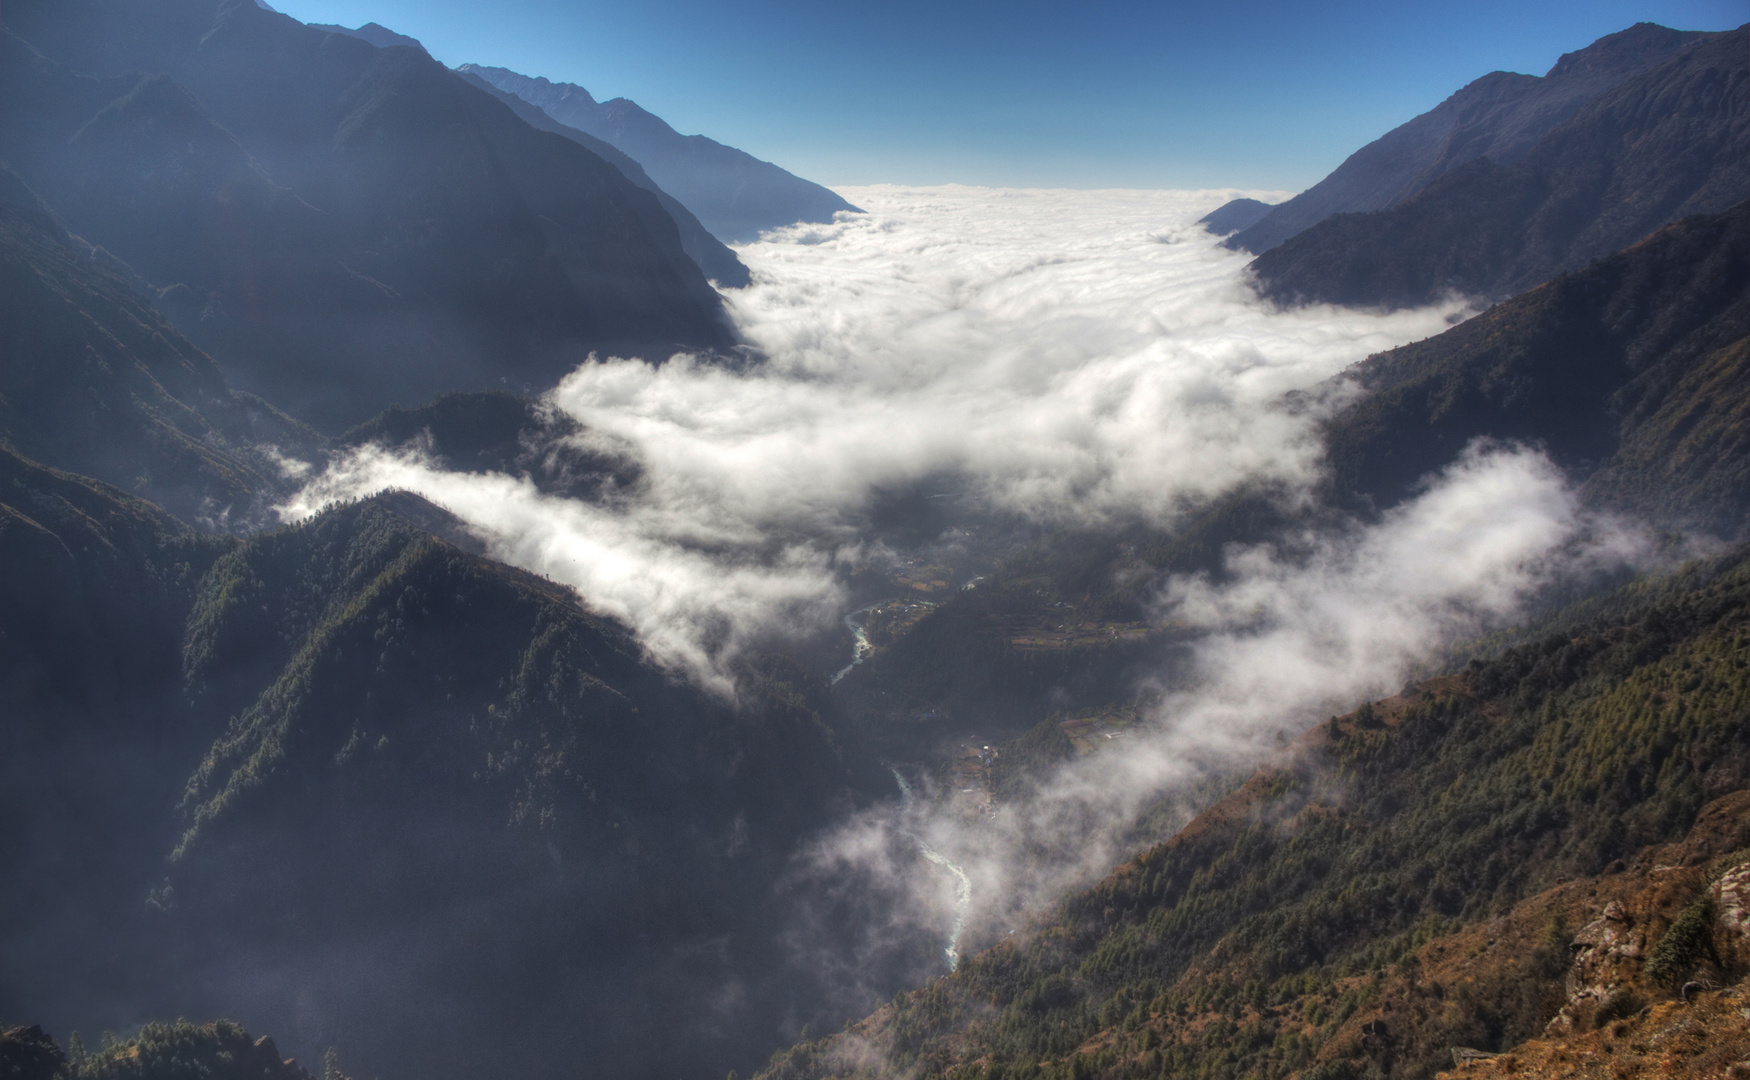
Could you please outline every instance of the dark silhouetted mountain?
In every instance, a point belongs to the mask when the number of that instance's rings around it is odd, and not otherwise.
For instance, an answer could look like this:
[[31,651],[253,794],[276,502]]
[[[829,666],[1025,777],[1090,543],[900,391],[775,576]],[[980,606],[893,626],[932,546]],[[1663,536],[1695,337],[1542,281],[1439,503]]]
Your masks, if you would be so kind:
[[583,87],[524,76],[506,69],[469,64],[460,68],[538,107],[560,123],[609,142],[639,162],[656,183],[690,209],[713,234],[727,242],[752,241],[761,231],[802,222],[828,222],[836,212],[861,212],[830,190],[795,176],[777,166],[699,135],[682,136],[665,122],[623,97],[598,104]]
[[375,22],[368,22],[354,30],[335,24],[309,24],[312,28],[353,37],[367,42],[379,48],[398,47],[409,47],[423,50],[423,45],[416,39],[393,31]]
[[127,701],[148,686],[175,685],[182,623],[198,576],[234,541],[198,535],[158,507],[101,482],[42,466],[0,445],[0,649],[0,681],[13,723],[4,726],[16,752],[27,746],[32,710],[58,704],[127,713]]
[[653,193],[680,229],[683,250],[697,263],[708,278],[721,287],[739,288],[749,284],[750,276],[746,266],[683,205],[658,186],[638,162],[609,143],[560,123],[539,108],[491,84],[470,69],[460,72],[464,79],[506,104],[521,120],[540,130],[553,132],[580,144],[612,164],[637,186]]
[[[520,1076],[569,1076],[580,1054],[618,1076],[674,1075],[764,1057],[809,985],[779,937],[791,916],[774,890],[795,844],[849,794],[821,682],[780,658],[752,658],[739,669],[739,700],[725,703],[654,667],[626,629],[585,609],[567,589],[474,555],[433,535],[463,531],[437,506],[393,492],[245,542],[193,534],[157,509],[100,484],[0,453],[0,660],[9,712],[0,734],[0,805],[12,826],[0,847],[9,886],[0,902],[0,1012],[41,1017],[206,1014],[232,1009],[268,1019],[289,1043],[319,1048],[344,1021],[348,1051],[380,1073],[410,1045],[428,1048],[427,1075],[471,1076],[510,1064]],[[507,1042],[477,1039],[479,1022],[510,1035]]]
[[1199,220],[1206,230],[1216,235],[1225,236],[1250,227],[1271,211],[1273,205],[1249,198],[1237,198],[1229,201]]
[[238,529],[261,519],[265,500],[287,491],[280,455],[310,458],[320,441],[315,434],[258,399],[231,391],[212,359],[190,344],[129,282],[124,265],[68,234],[14,172],[0,168],[0,442],[37,461],[101,479],[167,507],[186,521],[211,529]]
[[[443,975],[446,996],[483,1023],[516,1025],[518,1074],[560,1075],[574,1058],[561,1047],[591,1045],[587,1056],[618,1076],[691,1069],[749,1052],[739,1039],[695,1033],[653,1052],[677,1020],[710,1015],[709,1001],[733,980],[759,999],[777,956],[768,892],[799,832],[817,825],[845,778],[810,690],[751,677],[739,707],[716,702],[653,668],[625,630],[582,609],[565,589],[460,551],[409,524],[393,502],[380,499],[331,512],[299,528],[260,536],[221,559],[203,581],[190,617],[183,669],[199,713],[235,717],[192,775],[183,802],[187,829],[172,855],[179,924],[225,926],[239,947],[325,966],[343,964],[351,984],[324,1005],[336,1020],[367,1008],[385,1026],[358,1052],[386,1062],[397,1043],[442,1047],[451,1076],[483,1070],[504,1048],[483,1046],[465,1026],[446,1034],[421,1001],[393,990]],[[365,970],[339,941],[379,941]],[[769,1003],[744,1014],[772,1023]]]
[[1701,35],[1641,22],[1560,59],[1543,78],[1498,70],[1471,83],[1437,106],[1360,149],[1322,181],[1242,229],[1227,245],[1257,254],[1269,250],[1332,215],[1383,210],[1408,199],[1445,172],[1481,157],[1502,165],[1512,165],[1587,102],[1626,79],[1667,58]]
[[[189,763],[217,733],[181,724],[181,641],[197,581],[235,539],[198,535],[156,507],[100,482],[46,468],[0,446],[0,698],[6,706],[0,726],[0,816],[10,824],[0,839],[0,872],[9,884],[0,897],[0,1014],[54,1019],[52,984],[74,954],[124,954],[146,889],[163,875],[163,846],[174,843],[175,829],[162,810],[175,802]],[[123,1003],[155,979],[146,968],[120,960],[93,990],[87,1002],[102,1011]]]
[[1750,50],[1745,29],[1704,36],[1678,54],[1593,99],[1512,166],[1480,157],[1441,176],[1413,198],[1381,213],[1334,216],[1253,261],[1262,294],[1279,303],[1324,302],[1398,308],[1427,303],[1453,292],[1489,298],[1511,295],[1624,247],[1662,224],[1696,213],[1716,213],[1750,196]]
[[[606,141],[560,123],[542,110],[486,81],[465,65],[459,72],[469,84],[483,90],[508,106],[516,116],[537,129],[561,135],[578,143],[612,164],[636,185],[654,194],[680,230],[683,248],[710,280],[723,287],[743,287],[749,282],[748,271],[731,250],[710,233],[686,207],[662,190],[637,162]],[[312,27],[359,38],[379,47],[406,46],[421,47],[416,40],[393,32],[373,22],[354,30],[327,24],[308,24]]]
[[683,250],[675,225],[654,197],[575,142],[535,129],[416,49],[386,48],[316,30],[241,0],[8,5],[7,22],[88,76],[75,75],[10,34],[0,41],[0,151],[73,231],[115,253],[167,293],[162,306],[187,335],[222,359],[233,381],[332,429],[363,420],[391,404],[421,402],[444,390],[493,387],[544,388],[596,349],[660,360],[672,349],[716,350],[733,344],[718,297]]
[[1368,395],[1332,420],[1326,436],[1338,493],[1389,506],[1409,493],[1420,478],[1454,460],[1466,444],[1479,437],[1537,443],[1577,481],[1589,502],[1671,527],[1742,536],[1750,526],[1750,279],[1750,201],[1724,214],[1681,221],[1604,260],[1507,301],[1439,336],[1376,356],[1351,370]]

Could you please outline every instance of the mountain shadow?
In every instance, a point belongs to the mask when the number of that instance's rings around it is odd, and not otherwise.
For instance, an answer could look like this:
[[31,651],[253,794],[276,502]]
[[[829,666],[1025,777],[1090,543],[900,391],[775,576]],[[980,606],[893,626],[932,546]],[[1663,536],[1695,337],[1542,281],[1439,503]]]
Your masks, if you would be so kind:
[[[427,1074],[466,1076],[508,1066],[521,1076],[569,1076],[579,1053],[619,1076],[669,1075],[764,1057],[792,1017],[828,1020],[780,937],[792,913],[777,885],[796,843],[853,799],[822,684],[782,657],[750,657],[738,671],[738,700],[720,701],[652,666],[626,629],[585,609],[567,589],[483,558],[437,536],[465,532],[440,508],[394,492],[242,541],[193,534],[154,508],[101,485],[0,454],[8,498],[1,510],[0,655],[10,702],[0,800],[23,828],[0,844],[9,880],[0,1013],[121,1026],[130,1015],[231,1015],[261,1018],[287,1045],[318,1049],[343,1031],[348,1054],[378,1075],[416,1045]],[[507,1034],[506,1041],[477,1039],[479,1023]]]

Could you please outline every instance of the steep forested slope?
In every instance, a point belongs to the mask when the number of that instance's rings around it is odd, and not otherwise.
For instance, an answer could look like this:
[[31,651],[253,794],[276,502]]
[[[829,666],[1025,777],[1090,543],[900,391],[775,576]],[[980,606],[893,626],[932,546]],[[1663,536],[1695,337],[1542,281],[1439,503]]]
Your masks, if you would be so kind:
[[1688,215],[1721,212],[1750,194],[1750,28],[1703,36],[1673,57],[1629,79],[1587,104],[1513,165],[1501,165],[1483,156],[1443,174],[1413,198],[1378,213],[1337,214],[1262,255],[1252,264],[1262,295],[1283,304],[1315,302],[1394,307],[1429,303],[1452,291],[1490,299],[1512,295],[1626,246],[1654,228]]
[[[780,657],[748,661],[737,703],[719,701],[653,667],[623,627],[584,611],[567,591],[440,541],[429,529],[461,534],[442,512],[409,496],[387,495],[244,541],[203,540],[120,493],[19,462],[12,467],[37,494],[4,512],[6,670],[14,676],[5,791],[28,828],[8,838],[3,865],[31,888],[9,890],[0,1009],[11,1015],[243,1014],[308,1047],[344,1022],[349,1050],[378,1070],[405,1047],[422,1046],[430,1071],[459,1076],[512,1064],[521,1075],[559,1075],[578,1052],[623,1075],[692,1068],[760,1053],[788,1014],[813,1015],[805,981],[789,977],[774,886],[796,841],[850,793],[820,685]],[[484,1042],[461,1017],[516,1035]],[[662,1044],[681,1023],[688,1037]]]
[[[311,1074],[292,1059],[281,1058],[272,1038],[252,1039],[240,1026],[224,1021],[202,1025],[179,1022],[146,1024],[130,1038],[107,1040],[90,1050],[80,1043],[63,1048],[38,1026],[0,1031],[0,1074],[15,1080],[311,1080]],[[323,1068],[324,1080],[347,1080],[336,1069]]]
[[1451,461],[1473,438],[1537,442],[1583,487],[1589,501],[1668,526],[1738,535],[1749,515],[1750,432],[1743,424],[1750,402],[1750,371],[1744,368],[1744,344],[1750,337],[1750,205],[1748,201],[1724,214],[1680,222],[1578,273],[1563,276],[1440,335],[1371,358],[1350,371],[1368,395],[1327,423],[1327,438],[1336,494],[1389,505],[1404,497],[1421,477]]
[[182,722],[179,668],[183,626],[201,576],[237,541],[195,533],[159,509],[100,482],[46,468],[0,447],[0,701],[0,816],[10,824],[0,834],[0,870],[7,882],[0,903],[0,1013],[39,1015],[50,984],[87,970],[94,957],[105,957],[111,971],[85,992],[103,1010],[137,992],[154,974],[118,961],[133,942],[144,893],[163,871],[162,848],[175,840],[169,813],[191,761],[218,732]]
[[[1315,729],[1289,755],[1203,814],[1175,838],[1127,862],[1102,884],[1070,898],[1018,939],[970,959],[953,975],[903,996],[848,1032],[780,1054],[762,1076],[1087,1077],[1352,1075],[1429,1076],[1452,1062],[1452,1045],[1499,1051],[1538,1033],[1561,1009],[1582,1030],[1603,1008],[1588,967],[1571,983],[1569,939],[1618,890],[1647,952],[1603,983],[1669,996],[1708,955],[1719,957],[1715,980],[1736,976],[1736,924],[1703,925],[1708,944],[1654,964],[1665,929],[1710,886],[1705,874],[1670,877],[1668,860],[1724,872],[1750,856],[1750,798],[1727,796],[1750,786],[1750,553],[1743,549],[1655,588],[1640,586],[1617,598],[1607,619],[1512,651]],[[1578,964],[1604,963],[1585,932],[1572,952]],[[1590,892],[1560,884],[1599,875]]]

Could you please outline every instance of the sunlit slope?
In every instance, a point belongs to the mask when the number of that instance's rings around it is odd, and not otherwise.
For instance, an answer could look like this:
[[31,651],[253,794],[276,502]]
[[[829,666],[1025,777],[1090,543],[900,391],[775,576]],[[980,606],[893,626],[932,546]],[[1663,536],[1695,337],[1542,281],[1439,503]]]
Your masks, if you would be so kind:
[[1547,135],[1524,157],[1508,166],[1480,157],[1439,177],[1413,198],[1387,210],[1333,216],[1266,253],[1253,262],[1262,295],[1284,304],[1315,302],[1391,307],[1422,305],[1453,291],[1489,299],[1510,296],[1631,244],[1650,230],[1688,215],[1720,212],[1750,195],[1750,52],[1746,29],[1706,35],[1673,57],[1600,95]]
[[[1750,565],[1743,550],[1659,587],[1637,587],[1613,600],[1610,618],[1525,646],[1320,727],[1172,840],[1141,855],[1006,943],[967,960],[957,973],[901,997],[844,1033],[781,1053],[761,1076],[1145,1077],[1164,1076],[1429,1076],[1451,1064],[1454,1045],[1496,1052],[1536,1035],[1569,999],[1569,942],[1590,897],[1541,900],[1534,920],[1520,906],[1566,880],[1619,872],[1629,860],[1643,877],[1670,856],[1648,847],[1682,840],[1705,805],[1750,783],[1750,665]],[[1744,860],[1750,817],[1741,797],[1715,814],[1725,820],[1686,855],[1705,868]],[[1669,885],[1665,903],[1638,909],[1651,960],[1666,925],[1709,884],[1704,873]],[[1688,953],[1659,970],[1631,972],[1637,993],[1668,997],[1701,961]],[[1582,998],[1571,1009],[1583,1029],[1600,1002]]]

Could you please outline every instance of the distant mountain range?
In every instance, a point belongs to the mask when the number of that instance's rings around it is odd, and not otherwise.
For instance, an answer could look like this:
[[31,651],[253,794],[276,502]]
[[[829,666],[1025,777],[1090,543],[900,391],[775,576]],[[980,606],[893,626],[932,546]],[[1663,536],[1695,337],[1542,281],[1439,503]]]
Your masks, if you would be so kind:
[[368,22],[359,27],[351,29],[335,24],[308,24],[311,28],[358,38],[380,48],[399,47],[409,47],[423,50],[423,45],[416,39],[393,31],[375,22]]
[[657,185],[639,163],[613,145],[555,120],[545,112],[523,100],[494,86],[470,70],[461,73],[465,80],[501,101],[517,116],[532,127],[560,135],[585,147],[620,170],[633,184],[654,194],[680,230],[683,250],[699,265],[709,279],[722,287],[739,288],[750,283],[749,272],[732,251],[706,228],[689,209]]
[[557,122],[609,142],[639,162],[655,182],[685,205],[719,238],[732,243],[754,239],[761,231],[800,222],[828,222],[836,212],[857,212],[857,208],[826,188],[797,177],[772,164],[699,135],[683,136],[657,117],[622,97],[599,103],[582,87],[525,76],[502,68],[466,64],[457,70],[472,74],[542,109]]

